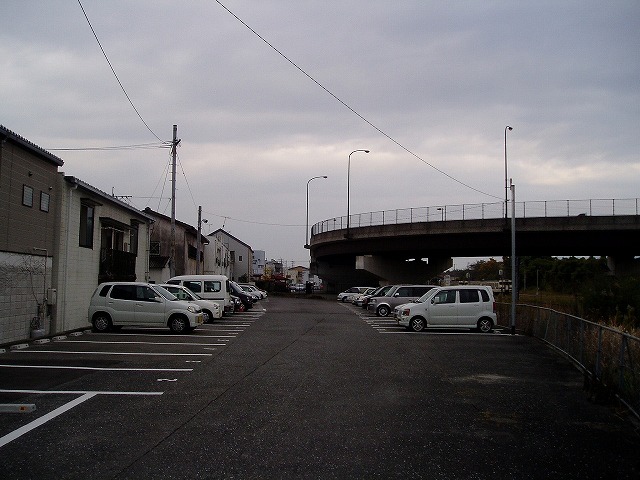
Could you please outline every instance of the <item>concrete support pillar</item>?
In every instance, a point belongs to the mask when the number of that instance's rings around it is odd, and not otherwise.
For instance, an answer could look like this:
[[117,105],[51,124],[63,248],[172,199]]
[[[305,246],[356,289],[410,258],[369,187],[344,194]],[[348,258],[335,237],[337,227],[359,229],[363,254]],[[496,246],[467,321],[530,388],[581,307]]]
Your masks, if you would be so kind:
[[611,274],[617,277],[640,273],[640,259],[635,259],[633,255],[611,255],[607,257],[607,265]]
[[425,283],[453,265],[453,261],[451,257],[429,257],[428,262],[417,260],[409,262],[398,258],[370,255],[356,257],[356,269],[368,272],[380,279],[380,284],[413,283]]

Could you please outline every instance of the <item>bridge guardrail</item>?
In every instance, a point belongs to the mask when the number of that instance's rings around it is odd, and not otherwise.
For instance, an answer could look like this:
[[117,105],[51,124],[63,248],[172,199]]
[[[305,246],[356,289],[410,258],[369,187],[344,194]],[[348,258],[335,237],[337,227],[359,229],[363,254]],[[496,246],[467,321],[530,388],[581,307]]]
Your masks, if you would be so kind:
[[[397,209],[355,214],[349,216],[349,228],[412,223],[482,219],[505,218],[505,202],[499,202],[488,203],[451,205]],[[596,216],[639,215],[640,203],[638,197],[628,199],[601,199],[536,201],[516,202],[516,218],[564,217],[585,215]],[[347,228],[347,216],[329,219],[316,223],[311,230],[311,235]]]
[[[567,355],[592,379],[590,393],[597,397],[606,396],[614,391],[636,417],[640,418],[640,338],[631,335],[614,328],[599,324],[574,316],[547,308],[519,303],[516,307],[516,326],[517,330],[540,339]],[[508,328],[510,321],[510,304],[497,302],[498,323]]]

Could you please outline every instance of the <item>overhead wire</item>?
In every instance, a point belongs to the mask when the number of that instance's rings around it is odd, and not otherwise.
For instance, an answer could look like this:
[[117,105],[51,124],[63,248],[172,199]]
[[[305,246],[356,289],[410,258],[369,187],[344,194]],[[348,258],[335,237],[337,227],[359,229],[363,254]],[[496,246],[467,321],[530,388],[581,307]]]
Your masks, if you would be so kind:
[[78,0],[79,5],[92,32],[112,72],[124,94],[127,99],[135,112],[150,133],[159,141],[165,143],[171,143],[162,140],[150,127],[144,119],[134,104],[119,78],[104,49],[96,33],[82,4],[81,0]]
[[375,130],[409,154],[427,165],[451,180],[478,193],[495,198],[501,198],[478,189],[465,183],[449,174],[427,161],[377,126],[326,87],[281,51],[227,7],[219,0],[215,0],[219,5],[250,31],[291,65],[333,98],[363,121]]

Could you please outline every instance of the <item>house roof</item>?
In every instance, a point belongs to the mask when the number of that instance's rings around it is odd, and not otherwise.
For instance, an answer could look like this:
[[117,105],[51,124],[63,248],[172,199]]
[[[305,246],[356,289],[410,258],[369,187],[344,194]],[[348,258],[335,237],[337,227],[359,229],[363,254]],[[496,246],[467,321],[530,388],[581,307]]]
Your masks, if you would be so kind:
[[1,125],[0,126],[0,139],[3,141],[10,141],[24,148],[39,157],[59,167],[64,164],[63,160],[40,147],[21,136]]
[[153,222],[154,218],[144,212],[137,209],[113,196],[108,194],[85,182],[73,176],[64,176],[65,181],[79,188],[98,196],[102,199],[129,211],[145,219],[146,221]]
[[[159,218],[169,222],[171,221],[171,217],[165,215],[160,213],[153,210],[149,207],[145,207],[144,212],[145,212],[155,218]],[[197,228],[176,219],[176,225],[179,225],[187,231],[191,233],[195,236],[197,236],[198,232]],[[201,240],[208,245],[209,241],[205,236],[201,234]]]
[[216,235],[220,233],[226,235],[227,237],[231,238],[240,243],[246,247],[253,252],[253,251],[252,247],[247,244],[236,237],[225,231],[221,228],[217,230],[208,234],[207,236],[211,237],[215,237]]

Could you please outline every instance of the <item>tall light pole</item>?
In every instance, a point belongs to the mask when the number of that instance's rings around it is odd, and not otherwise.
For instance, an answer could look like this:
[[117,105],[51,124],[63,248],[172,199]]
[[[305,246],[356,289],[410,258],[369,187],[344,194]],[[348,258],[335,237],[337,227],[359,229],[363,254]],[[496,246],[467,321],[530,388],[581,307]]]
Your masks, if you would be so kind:
[[507,210],[508,212],[508,195],[509,189],[508,182],[507,159],[507,131],[513,130],[513,127],[506,125],[504,132],[504,151],[505,173],[505,220],[508,215]]
[[321,178],[327,179],[326,175],[323,176],[316,176],[311,178],[307,181],[306,192],[306,238],[304,248],[309,248],[309,183],[313,180]]
[[347,232],[345,236],[347,238],[349,237],[350,219],[350,159],[352,154],[358,152],[363,152],[367,154],[371,151],[364,149],[358,149],[353,151],[349,154],[348,161],[348,168],[347,191]]

